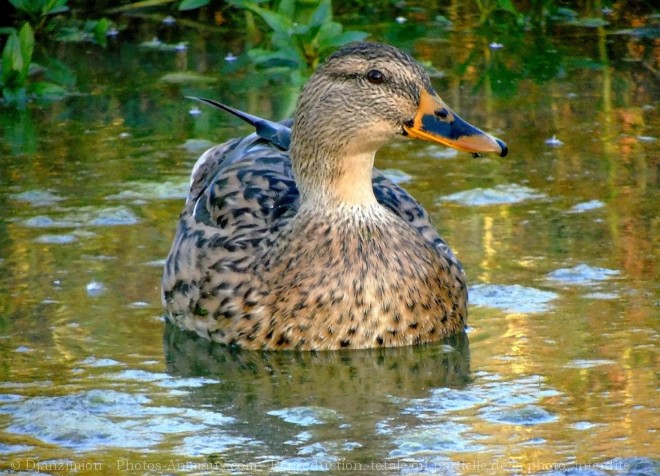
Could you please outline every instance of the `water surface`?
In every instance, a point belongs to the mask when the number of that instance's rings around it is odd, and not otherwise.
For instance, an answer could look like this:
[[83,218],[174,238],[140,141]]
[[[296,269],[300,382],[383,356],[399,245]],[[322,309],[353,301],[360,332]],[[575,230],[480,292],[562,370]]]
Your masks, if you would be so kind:
[[[518,37],[479,32],[473,16],[451,8],[407,15],[408,22],[385,21],[374,26],[375,37],[411,48],[416,57],[436,67],[435,87],[448,104],[469,121],[507,141],[512,153],[506,158],[477,158],[421,143],[396,142],[381,152],[376,162],[420,200],[465,266],[471,287],[470,329],[446,342],[415,348],[306,354],[234,352],[163,326],[159,294],[161,270],[185,196],[190,168],[203,149],[249,129],[214,110],[197,109],[182,96],[199,93],[277,120],[289,113],[297,90],[237,67],[228,69],[226,55],[241,53],[242,44],[222,29],[217,35],[144,21],[132,38],[118,39],[106,50],[79,44],[56,45],[50,53],[73,69],[80,93],[45,108],[0,112],[0,433],[0,468],[49,473],[256,473],[491,474],[657,474],[657,434],[658,256],[658,44],[650,39],[616,32],[649,21],[646,15],[614,11],[605,27],[562,26]],[[189,42],[185,51],[155,51],[137,45],[164,33],[170,43]],[[439,12],[455,21],[453,30],[443,30],[432,20]],[[434,33],[426,37],[413,34],[425,28]]]

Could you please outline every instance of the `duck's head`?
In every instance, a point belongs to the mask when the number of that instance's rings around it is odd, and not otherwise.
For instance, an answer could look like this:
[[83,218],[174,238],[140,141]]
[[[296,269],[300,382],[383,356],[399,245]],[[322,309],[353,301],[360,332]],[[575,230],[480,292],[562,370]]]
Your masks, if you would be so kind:
[[[401,135],[433,142],[474,154],[491,153],[506,156],[508,149],[504,142],[467,123],[449,108],[433,89],[429,77],[421,66],[408,55],[394,47],[375,43],[354,43],[336,51],[314,73],[302,91],[294,118],[291,149],[294,168],[299,179],[322,177],[327,182],[328,177],[352,176],[357,180],[358,168],[368,172],[370,181],[371,168],[366,165],[380,147],[394,138]],[[318,189],[319,183],[310,185]]]

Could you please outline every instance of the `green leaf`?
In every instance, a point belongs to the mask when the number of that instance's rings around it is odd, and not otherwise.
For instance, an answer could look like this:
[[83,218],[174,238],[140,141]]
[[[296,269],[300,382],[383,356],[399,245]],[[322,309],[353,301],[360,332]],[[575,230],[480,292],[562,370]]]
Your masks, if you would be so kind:
[[335,48],[349,43],[366,39],[369,35],[368,33],[360,31],[350,31],[342,32],[342,28],[341,25],[335,22],[330,22],[322,26],[318,38],[318,48],[320,53],[330,48]]
[[332,13],[331,4],[330,0],[323,0],[319,5],[312,15],[311,20],[310,18],[309,26],[313,27],[320,26],[332,20]]
[[38,10],[39,15],[43,16],[60,13],[70,10],[66,4],[68,0],[41,0],[39,1],[33,2],[32,6],[33,10]]
[[248,51],[248,57],[257,64],[268,68],[283,67],[294,69],[301,68],[304,64],[300,55],[297,51],[291,48],[274,51],[276,52],[260,49],[252,49]]
[[94,38],[97,44],[105,48],[107,45],[107,33],[109,29],[112,25],[112,22],[106,18],[102,18],[95,23],[93,30]]
[[23,61],[20,44],[18,37],[14,32],[8,36],[7,42],[3,51],[2,60],[2,82],[5,86],[10,87],[14,86],[23,68]]
[[209,4],[211,0],[182,0],[178,8],[182,11],[187,10],[191,10],[203,7]]
[[497,9],[506,11],[514,15],[518,15],[518,12],[513,4],[511,0],[498,0],[497,3]]
[[281,33],[288,33],[292,29],[293,25],[292,21],[288,18],[271,11],[260,7],[254,6],[249,10],[251,10],[259,15],[268,25],[273,31]]
[[47,59],[46,68],[44,72],[45,78],[54,83],[70,89],[74,88],[77,81],[75,73],[67,65],[55,58],[52,57]]
[[50,101],[59,100],[63,99],[67,94],[66,89],[61,86],[57,85],[53,83],[45,82],[36,82],[30,85],[29,90],[38,100],[46,100]]
[[151,7],[156,6],[160,6],[169,3],[171,3],[178,0],[143,0],[134,3],[113,8],[108,9],[104,12],[109,13],[120,13],[128,11]]
[[25,23],[18,35],[22,59],[22,68],[20,71],[19,81],[23,84],[27,78],[28,73],[35,45],[34,37],[32,29],[28,23]]
[[274,32],[288,34],[293,27],[293,21],[288,17],[260,7],[255,4],[257,3],[244,0],[227,0],[228,3],[238,7],[247,9],[255,13],[261,17]]
[[354,42],[362,41],[366,39],[370,34],[365,32],[359,31],[347,31],[325,42],[324,48],[318,48],[322,51],[329,48],[335,48]]
[[280,0],[279,4],[277,8],[277,12],[278,14],[288,18],[294,18],[296,5],[296,0]]
[[17,9],[25,12],[31,15],[31,16],[35,15],[39,13],[32,4],[32,0],[9,0],[10,3]]

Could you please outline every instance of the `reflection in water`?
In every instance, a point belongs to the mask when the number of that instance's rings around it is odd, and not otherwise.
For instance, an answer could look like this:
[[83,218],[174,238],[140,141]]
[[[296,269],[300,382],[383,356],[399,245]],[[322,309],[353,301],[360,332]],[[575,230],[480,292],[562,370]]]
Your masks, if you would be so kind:
[[[273,469],[299,471],[338,461],[341,455],[355,461],[384,461],[383,449],[393,446],[406,453],[406,434],[389,427],[391,419],[401,413],[401,407],[411,402],[422,402],[430,390],[453,388],[459,390],[469,382],[469,345],[467,335],[462,333],[437,343],[417,347],[325,352],[263,352],[232,349],[212,343],[167,324],[164,339],[165,357],[169,375],[186,378],[205,377],[220,381],[217,385],[199,387],[188,396],[189,405],[203,407],[210,406],[224,413],[231,413],[240,423],[235,426],[242,438],[258,442],[262,449],[251,456],[249,461],[260,461],[259,456],[266,454],[277,455]],[[388,440],[393,432],[405,440],[373,446],[373,438]],[[424,440],[432,441],[440,433],[429,430]],[[457,434],[455,442],[461,441]]]
[[394,396],[405,398],[416,398],[437,387],[463,387],[469,380],[469,344],[467,334],[461,333],[434,344],[412,347],[330,352],[271,352],[243,351],[222,346],[180,330],[174,326],[166,325],[164,337],[165,360],[169,374],[186,377],[212,377],[228,383],[223,404],[235,404],[250,414],[249,406],[280,406],[308,404],[328,405],[345,414],[371,413],[373,406],[381,406],[383,398]]

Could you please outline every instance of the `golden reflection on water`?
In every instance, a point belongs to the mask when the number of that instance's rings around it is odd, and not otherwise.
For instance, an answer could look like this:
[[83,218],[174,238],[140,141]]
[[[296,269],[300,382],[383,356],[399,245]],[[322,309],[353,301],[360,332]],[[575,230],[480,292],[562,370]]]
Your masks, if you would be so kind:
[[[394,356],[313,359],[254,356],[247,361],[178,338],[163,344],[159,292],[160,268],[152,263],[166,255],[182,200],[129,200],[124,205],[141,220],[136,225],[44,229],[25,226],[26,220],[43,214],[57,220],[84,206],[107,207],[120,204],[107,198],[134,181],[185,181],[196,155],[177,148],[191,136],[222,140],[243,129],[209,113],[191,118],[181,90],[140,78],[154,88],[123,96],[106,84],[95,85],[91,97],[57,104],[45,111],[30,111],[12,118],[6,129],[28,138],[21,154],[11,155],[8,141],[2,146],[0,246],[0,378],[3,392],[29,396],[64,395],[94,388],[120,388],[151,397],[154,405],[207,406],[245,418],[258,428],[269,410],[304,404],[322,405],[356,419],[352,436],[364,446],[354,453],[365,460],[389,458],[395,436],[373,435],[376,423],[399,418],[406,429],[458,421],[469,426],[468,434],[485,449],[441,453],[455,462],[480,461],[489,466],[488,474],[534,473],[555,462],[597,462],[619,456],[653,456],[657,454],[657,301],[658,215],[657,186],[659,122],[657,80],[646,67],[610,61],[612,35],[603,27],[568,41],[598,61],[598,69],[575,68],[550,81],[521,80],[514,95],[501,96],[493,66],[517,67],[515,56],[489,48],[489,41],[474,34],[474,17],[466,14],[460,2],[451,2],[445,14],[456,24],[445,43],[431,38],[415,43],[414,53],[448,74],[433,83],[451,108],[479,127],[502,135],[512,149],[509,158],[418,158],[423,145],[406,143],[388,148],[377,158],[380,168],[400,168],[414,178],[404,186],[427,207],[442,234],[463,261],[470,283],[518,284],[559,293],[549,312],[522,314],[482,307],[471,308],[469,352],[455,361],[436,351],[407,349]],[[534,403],[556,418],[536,425],[501,424],[482,417],[491,404],[428,416],[403,413],[405,406],[439,388],[480,389],[496,377],[513,390],[493,397],[513,401],[520,379],[531,378],[544,396]],[[181,377],[210,373],[223,377],[218,387],[196,389],[176,398],[146,382],[105,380],[105,370],[86,370],[80,363],[91,357],[115,359],[126,367]],[[529,187],[546,197],[518,203],[472,207],[436,201],[453,192],[513,183]],[[585,287],[551,282],[547,273],[581,263],[621,271],[618,276]],[[291,97],[274,98],[255,89],[243,99],[251,111],[267,116],[290,108]],[[3,430],[2,441],[34,445],[40,458],[78,458],[77,452],[43,444],[37,435],[20,436]],[[631,58],[659,58],[660,45],[644,46],[636,37],[616,37]],[[42,206],[17,201],[10,195],[31,190],[51,190],[66,200]],[[178,458],[176,435],[164,439],[156,454],[141,455],[151,462],[166,455]],[[75,234],[73,244],[44,244],[33,241],[42,234]],[[109,468],[126,450],[98,450],[92,455]],[[604,207],[581,213],[568,213],[574,205],[598,199]],[[185,71],[193,53],[176,57],[173,68]],[[104,291],[94,296],[86,290],[93,280],[102,283]],[[201,37],[195,43],[196,57],[211,46]],[[553,149],[544,142],[555,134],[565,145]],[[327,440],[337,439],[336,430],[321,429],[317,433]],[[207,72],[213,67],[201,60],[196,71]],[[461,76],[453,72],[472,57]],[[222,96],[225,85],[206,93]],[[0,414],[3,429],[12,417]]]

